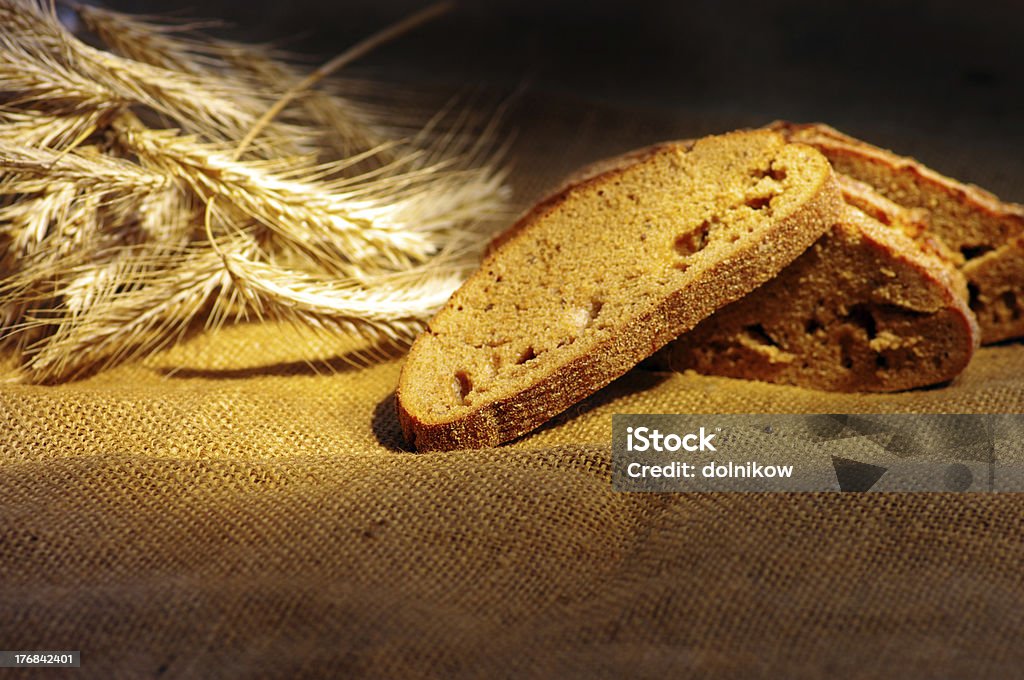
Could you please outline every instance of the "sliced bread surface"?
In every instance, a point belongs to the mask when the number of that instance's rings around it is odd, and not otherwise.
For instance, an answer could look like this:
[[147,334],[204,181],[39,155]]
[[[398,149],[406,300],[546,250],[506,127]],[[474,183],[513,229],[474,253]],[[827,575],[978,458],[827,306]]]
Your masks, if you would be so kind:
[[842,203],[829,163],[809,146],[788,143],[776,132],[761,130],[710,137],[691,144],[670,143],[648,149],[627,162],[560,190],[521,218],[430,323],[409,351],[396,392],[396,408],[407,440],[419,450],[447,450],[495,445],[527,432],[610,382],[702,319],[775,276],[833,224]]
[[768,126],[783,133],[791,141],[812,145],[826,155],[838,173],[845,174],[870,185],[887,198],[903,206],[928,210],[928,227],[952,252],[968,283],[971,309],[975,312],[982,332],[982,343],[989,343],[1024,336],[1024,206],[1001,201],[991,193],[940,174],[911,158],[898,155],[842,133],[826,125],[778,122]]
[[663,349],[649,363],[655,367],[737,378],[754,379],[832,391],[898,391],[950,381],[967,366],[979,342],[978,328],[964,298],[962,278],[950,264],[924,250],[899,229],[886,226],[852,206],[845,207],[842,218],[806,252],[767,284],[715,313]]

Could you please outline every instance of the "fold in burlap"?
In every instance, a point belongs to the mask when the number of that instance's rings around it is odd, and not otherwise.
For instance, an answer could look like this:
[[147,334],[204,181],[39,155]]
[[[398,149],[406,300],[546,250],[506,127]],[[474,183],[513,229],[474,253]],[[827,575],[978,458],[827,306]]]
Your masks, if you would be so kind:
[[[1015,343],[983,349],[960,380],[949,386],[892,395],[834,395],[766,384],[636,370],[529,436],[497,449],[420,455],[404,451],[391,403],[401,358],[356,369],[343,359],[360,345],[268,326],[239,326],[203,337],[138,365],[120,367],[78,382],[52,387],[4,385],[0,391],[0,647],[7,649],[79,649],[88,676],[208,676],[250,674],[404,677],[462,675],[490,678],[542,673],[564,677],[644,677],[692,671],[749,677],[973,677],[1019,673],[1024,625],[1024,508],[1018,495],[879,494],[673,495],[613,493],[609,481],[612,413],[766,412],[1024,412],[1024,346]],[[647,142],[732,127],[720,120],[656,122],[635,115],[606,118],[569,107],[524,124],[515,178],[524,201],[575,165]]]

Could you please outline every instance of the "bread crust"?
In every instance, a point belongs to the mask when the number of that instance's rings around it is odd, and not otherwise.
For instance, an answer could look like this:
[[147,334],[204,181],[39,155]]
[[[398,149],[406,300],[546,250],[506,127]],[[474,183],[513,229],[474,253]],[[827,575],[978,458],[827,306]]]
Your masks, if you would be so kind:
[[[724,304],[739,298],[780,271],[810,245],[834,222],[842,201],[829,164],[808,146],[799,148],[815,166],[814,184],[806,201],[784,217],[773,220],[760,236],[742,241],[726,256],[709,264],[699,277],[691,278],[685,288],[676,289],[587,346],[587,350],[537,376],[526,388],[479,403],[452,416],[434,418],[409,406],[408,394],[418,389],[414,372],[438,355],[439,346],[431,347],[434,323],[451,313],[460,302],[460,289],[411,348],[396,391],[396,407],[405,438],[419,451],[446,450],[493,446],[527,432],[607,384]],[[609,186],[627,170],[662,153],[688,151],[693,147],[667,144],[648,148],[626,161],[615,162],[598,173],[579,180],[537,204],[493,246],[481,265],[481,272],[499,261],[511,244],[544,229],[545,220],[573,194],[589,187]]]

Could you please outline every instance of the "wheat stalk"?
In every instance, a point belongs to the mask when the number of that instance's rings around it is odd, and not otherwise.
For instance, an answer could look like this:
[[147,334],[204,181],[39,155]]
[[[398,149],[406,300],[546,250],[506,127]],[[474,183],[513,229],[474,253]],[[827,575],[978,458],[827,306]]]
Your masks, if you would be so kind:
[[406,136],[404,115],[357,104],[331,87],[313,93],[308,89],[332,69],[366,48],[365,44],[308,75],[249,46],[207,38],[195,31],[208,25],[141,19],[88,6],[72,7],[110,51],[91,47],[66,31],[52,6],[36,0],[0,0],[0,301],[0,346],[21,355],[20,378],[37,381],[63,380],[158,351],[199,329],[238,320],[281,320],[328,333],[357,334],[391,343],[407,341],[451,292],[472,262],[489,220],[502,215],[506,190],[486,128],[480,137],[457,115],[440,115]]

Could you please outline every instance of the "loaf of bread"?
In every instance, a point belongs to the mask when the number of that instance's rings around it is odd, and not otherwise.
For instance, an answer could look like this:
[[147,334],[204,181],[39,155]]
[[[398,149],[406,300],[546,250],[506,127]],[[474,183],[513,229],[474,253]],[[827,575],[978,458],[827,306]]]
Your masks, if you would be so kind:
[[715,313],[663,349],[650,362],[654,367],[789,384],[832,391],[896,391],[950,381],[966,367],[978,345],[979,331],[966,302],[963,277],[937,254],[927,252],[902,231],[913,226],[913,220],[902,209],[871,197],[863,188],[844,183],[844,194],[876,209],[888,226],[848,204],[840,220],[805,253],[767,284]]
[[902,206],[928,210],[928,227],[949,249],[966,278],[970,296],[969,305],[976,315],[981,329],[983,344],[1024,336],[1024,206],[1002,202],[995,196],[975,186],[967,185],[933,171],[913,159],[894,154],[820,124],[800,125],[778,121],[769,127],[781,132],[791,141],[812,145],[828,157],[836,171],[871,185],[881,194]]
[[406,438],[419,450],[447,450],[495,445],[527,432],[603,386],[712,313],[770,280],[834,225],[843,204],[829,164],[821,154],[808,146],[788,143],[778,132],[760,130],[710,137],[693,143],[656,146],[602,173],[567,187],[530,210],[486,256],[480,268],[452,297],[411,347],[396,390],[397,411]]

